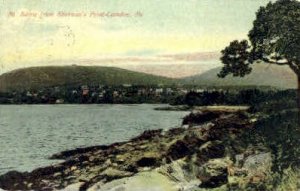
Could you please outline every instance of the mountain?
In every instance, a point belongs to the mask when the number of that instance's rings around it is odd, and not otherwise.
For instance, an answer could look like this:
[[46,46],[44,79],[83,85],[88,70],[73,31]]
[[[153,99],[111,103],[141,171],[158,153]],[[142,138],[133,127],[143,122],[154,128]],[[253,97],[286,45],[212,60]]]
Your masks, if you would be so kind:
[[183,78],[179,80],[138,72],[113,67],[93,66],[56,66],[34,67],[19,69],[0,75],[0,91],[21,90],[55,86],[72,85],[97,84],[110,85],[133,84],[141,85],[174,84],[179,82],[182,84],[191,84],[209,86],[271,86],[283,89],[293,88],[297,88],[297,77],[288,67],[275,65],[259,64],[255,64],[250,75],[244,77],[244,78],[228,76],[223,79],[217,77],[217,73],[221,70],[221,67],[215,68],[201,74]]
[[248,75],[242,78],[238,77],[228,76],[223,79],[217,77],[217,72],[218,74],[222,67],[215,68],[201,74],[192,76],[190,77],[182,78],[182,83],[187,84],[192,84],[212,86],[271,86],[283,89],[296,88],[297,86],[297,77],[293,72],[288,66],[284,66],[264,64],[254,64],[252,67],[252,72]]
[[0,76],[0,91],[21,90],[35,88],[48,87],[53,86],[72,85],[95,84],[111,85],[132,84],[142,85],[161,84],[170,84],[175,82],[176,80],[169,78],[157,76],[154,75],[131,71],[123,69],[111,67],[93,66],[76,66],[57,66],[35,67],[25,68],[11,71]]
[[120,68],[123,68],[128,70],[140,72],[162,76],[173,78],[182,78],[202,73],[214,68],[218,67],[223,65],[218,61],[205,61],[207,62],[195,63],[171,63],[153,64],[151,63],[143,64],[143,66],[136,64],[128,64],[120,66]]

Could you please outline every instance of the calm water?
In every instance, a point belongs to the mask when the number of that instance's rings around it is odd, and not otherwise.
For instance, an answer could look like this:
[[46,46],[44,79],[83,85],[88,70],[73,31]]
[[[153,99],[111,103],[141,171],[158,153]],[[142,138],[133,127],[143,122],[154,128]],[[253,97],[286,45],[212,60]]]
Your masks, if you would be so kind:
[[160,105],[149,105],[144,104],[140,105],[0,105],[0,175],[10,170],[29,171],[35,168],[51,164],[59,161],[47,160],[50,155],[65,150],[72,149],[78,147],[91,146],[101,144],[109,144],[118,141],[123,141],[137,135],[145,130],[162,128],[166,129],[178,126],[181,124],[182,117],[188,112],[156,111],[152,109]]

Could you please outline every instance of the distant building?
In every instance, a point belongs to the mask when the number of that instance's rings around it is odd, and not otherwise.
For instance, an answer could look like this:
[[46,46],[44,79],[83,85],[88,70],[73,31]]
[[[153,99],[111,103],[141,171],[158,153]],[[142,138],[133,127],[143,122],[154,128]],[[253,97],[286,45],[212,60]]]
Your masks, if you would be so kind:
[[81,87],[82,91],[82,95],[85,96],[89,94],[89,89],[87,85],[82,85]]
[[89,94],[89,89],[83,89],[82,91],[82,95],[85,96]]
[[202,93],[206,90],[202,89],[196,89],[195,92],[200,93]]
[[82,85],[81,88],[82,90],[87,89],[89,89],[87,85]]
[[144,89],[139,89],[138,91],[138,95],[145,95],[147,91],[145,90],[147,89],[142,88]]
[[114,91],[113,93],[113,97],[118,97],[119,96],[119,92],[118,91]]
[[171,88],[166,88],[166,94],[170,95],[171,94],[174,92]]
[[64,103],[64,100],[62,99],[58,99],[54,102],[57,104],[61,104]]
[[132,87],[132,84],[123,84],[123,87]]
[[32,97],[32,96],[31,92],[27,91],[26,96],[31,97]]
[[155,90],[155,94],[158,95],[162,94],[163,92],[163,88],[156,88]]
[[180,89],[179,92],[181,94],[187,94],[188,92],[188,90],[184,89]]

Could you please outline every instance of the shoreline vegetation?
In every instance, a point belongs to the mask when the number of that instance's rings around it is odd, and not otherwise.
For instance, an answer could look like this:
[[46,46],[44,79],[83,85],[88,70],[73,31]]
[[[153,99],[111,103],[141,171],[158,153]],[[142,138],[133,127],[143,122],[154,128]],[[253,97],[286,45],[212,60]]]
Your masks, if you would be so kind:
[[182,126],[165,131],[161,129],[155,130],[149,130],[128,141],[105,145],[82,148],[66,151],[52,155],[49,159],[60,159],[65,161],[58,164],[37,169],[31,172],[20,172],[12,171],[0,176],[0,188],[7,190],[91,190],[117,190],[132,191],[152,189],[165,191],[226,190],[296,190],[299,186],[299,150],[296,145],[299,145],[298,135],[294,128],[298,113],[288,110],[279,114],[268,114],[264,116],[256,112],[251,112],[247,107],[224,107],[209,106],[196,109],[184,118]]
[[191,111],[196,110],[206,111],[204,110],[213,111],[233,111],[231,112],[240,111],[245,111],[249,109],[251,107],[247,106],[240,106],[222,105],[204,106],[197,106],[179,105],[170,105],[168,106],[162,107],[158,107],[154,108],[155,110],[166,111]]

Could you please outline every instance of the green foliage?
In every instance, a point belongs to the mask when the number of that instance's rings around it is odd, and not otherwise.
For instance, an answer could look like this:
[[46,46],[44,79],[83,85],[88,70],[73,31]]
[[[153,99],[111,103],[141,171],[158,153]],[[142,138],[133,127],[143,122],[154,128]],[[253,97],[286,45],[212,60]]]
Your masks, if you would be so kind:
[[290,168],[288,167],[299,168],[300,164],[299,158],[300,154],[300,149],[298,145],[300,145],[300,132],[298,122],[298,114],[297,110],[284,110],[279,113],[271,115],[264,119],[259,121],[256,125],[255,133],[256,133],[263,137],[265,142],[271,149],[275,158],[275,164],[273,167],[275,172],[281,172],[285,169]]
[[274,3],[270,3],[265,7],[261,7],[257,13],[257,17],[255,21],[252,29],[249,33],[249,38],[253,47],[253,59],[255,60],[259,59],[263,61],[269,61],[280,62],[283,60],[287,60],[292,65],[298,68],[300,59],[300,2],[295,0],[280,0]]
[[246,90],[234,91],[206,91],[199,93],[191,91],[185,95],[184,99],[178,98],[175,100],[181,100],[181,102],[178,101],[178,104],[185,104],[190,106],[194,106],[199,105],[197,106],[214,105],[246,105],[251,106],[249,111],[256,112],[274,113],[284,109],[288,109],[296,107],[296,102],[294,101],[296,97],[296,91],[292,90],[278,91],[262,91],[258,89],[244,89]]
[[201,99],[198,93],[192,91],[188,93],[187,94],[184,99],[184,101],[187,105],[191,107],[196,105],[200,105],[201,103]]
[[240,42],[236,40],[236,41],[231,42],[229,46],[222,50],[222,55],[221,60],[223,64],[224,62],[224,66],[221,71],[218,75],[218,77],[224,78],[226,76],[230,73],[232,73],[234,77],[235,76],[240,76],[242,77],[251,72],[251,68],[249,67],[250,63],[249,64],[248,59],[250,54],[248,50],[250,47],[247,42],[248,41],[244,40]]
[[[261,185],[267,186],[271,186],[273,189],[252,189],[255,190],[296,190],[296,188],[300,186],[298,181],[300,173],[299,169],[300,167],[300,163],[299,158],[300,154],[300,150],[298,145],[300,145],[300,132],[298,120],[298,113],[297,109],[286,109],[280,110],[275,111],[277,112],[265,113],[263,118],[260,114],[259,120],[255,123],[254,128],[244,131],[242,138],[243,142],[239,142],[239,145],[251,145],[258,148],[266,149],[272,153],[272,173],[269,175],[273,176],[270,183]],[[285,105],[284,101],[279,100],[276,107],[280,107],[277,105]],[[275,99],[273,103],[276,103]]]
[[229,74],[233,73],[233,76],[243,76],[251,72],[250,65],[252,63],[261,62],[282,65],[287,65],[298,75],[300,75],[300,2],[295,0],[279,0],[274,3],[270,3],[265,7],[261,7],[256,14],[256,19],[253,23],[253,27],[248,34],[250,41],[250,46],[246,40],[240,41],[232,41],[229,46],[225,48],[222,52],[223,55],[221,59],[224,64],[223,68],[219,74],[219,77],[224,77]]
[[290,90],[284,90],[286,91],[282,91],[272,92],[270,91],[265,94],[264,98],[259,101],[253,101],[250,108],[250,111],[254,113],[257,112],[271,114],[277,113],[281,111],[286,110],[297,108],[297,104],[296,101],[297,95],[296,91]]
[[282,174],[278,176],[279,178],[279,183],[276,188],[277,191],[289,191],[298,190],[298,189],[300,186],[299,180],[300,176],[300,169],[298,168],[292,169],[294,168],[287,168],[289,169],[285,169]]

